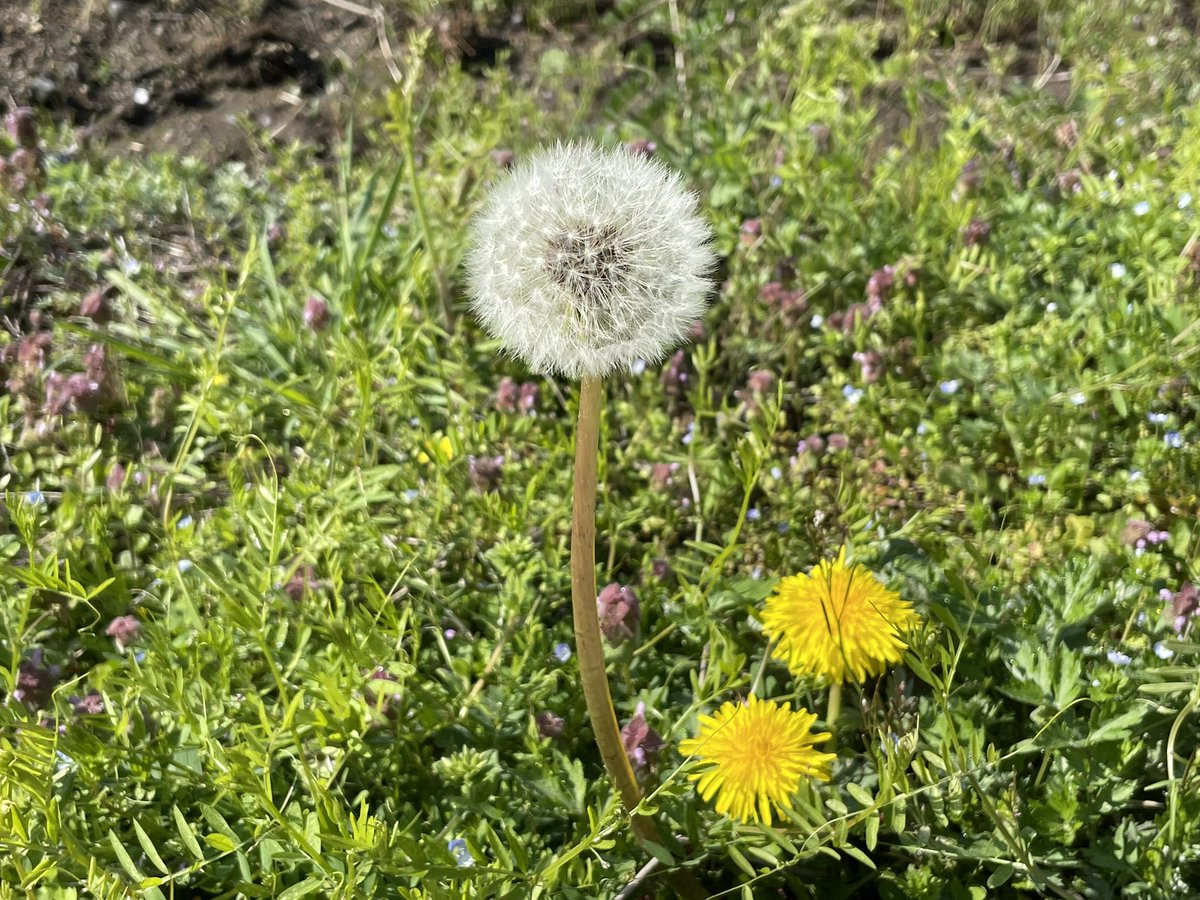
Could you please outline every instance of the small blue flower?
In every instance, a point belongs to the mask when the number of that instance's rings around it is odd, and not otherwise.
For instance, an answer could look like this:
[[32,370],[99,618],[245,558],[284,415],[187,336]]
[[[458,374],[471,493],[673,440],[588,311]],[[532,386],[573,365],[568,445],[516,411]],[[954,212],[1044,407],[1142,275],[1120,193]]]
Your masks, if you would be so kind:
[[184,529],[190,527],[193,523],[193,517],[189,515],[181,518],[177,524],[177,529]]
[[951,395],[957,392],[960,386],[960,381],[957,379],[949,379],[939,383],[939,388],[940,392],[946,395]]
[[1077,391],[1070,395],[1069,401],[1072,405],[1079,406],[1083,405],[1086,401],[1086,395],[1082,392]]
[[850,385],[843,386],[843,396],[850,405],[856,405],[863,396],[863,390]]
[[752,507],[747,510],[746,518],[750,521],[758,521],[761,517],[761,511],[756,507]]
[[1031,486],[1041,486],[1045,484],[1047,479],[1045,475],[1041,473],[1035,473],[1028,476],[1027,483]]
[[1165,646],[1164,642],[1158,641],[1153,648],[1155,653],[1158,658],[1165,660],[1170,658],[1174,655],[1174,651]]
[[566,643],[560,642],[555,647],[553,652],[556,659],[561,663],[566,663],[571,657],[572,653],[571,649]]
[[1185,209],[1190,206],[1193,198],[1191,192],[1183,192],[1178,199],[1178,208],[1181,210]]
[[695,421],[689,423],[684,434],[681,439],[682,443],[686,445],[690,445],[694,438]]
[[1126,275],[1127,269],[1122,263],[1114,262],[1109,267],[1109,271],[1112,277],[1118,279],[1122,279]]
[[465,840],[459,838],[455,838],[448,841],[448,849],[453,856],[458,867],[470,867],[474,865],[474,859],[467,846]]
[[191,569],[194,565],[192,561],[188,559],[182,559],[177,562],[177,570],[181,573],[185,573]]
[[813,329],[817,329],[821,328],[824,322],[824,317],[819,314],[813,314],[810,324]]
[[415,489],[406,489],[402,495],[406,501],[411,503],[419,496],[419,492]]
[[1136,216],[1145,216],[1150,210],[1150,203],[1147,201],[1140,201],[1133,207],[1133,211]]
[[1164,412],[1147,412],[1147,420],[1153,424],[1164,424],[1168,421],[1169,415]]
[[641,376],[644,372],[647,365],[646,360],[640,358],[633,361],[630,365],[630,373],[636,377]]
[[39,490],[33,490],[28,492],[24,496],[25,502],[31,505],[45,505],[45,495]]
[[770,178],[770,186],[778,188],[783,184],[783,180],[781,176],[775,175]]
[[770,471],[771,476],[777,480],[782,478],[782,469],[778,466],[773,466]]
[[1131,469],[1128,473],[1128,477],[1131,482],[1135,482],[1141,480],[1143,476],[1142,470],[1135,469]]
[[1164,436],[1164,443],[1169,447],[1173,449],[1178,449],[1184,446],[1184,441],[1179,431],[1168,431]]
[[922,436],[926,434],[928,430],[927,426],[925,422],[920,422],[916,430],[917,434]]
[[1116,650],[1110,650],[1107,654],[1108,661],[1114,665],[1121,666],[1125,666],[1129,665],[1131,661],[1131,657]]

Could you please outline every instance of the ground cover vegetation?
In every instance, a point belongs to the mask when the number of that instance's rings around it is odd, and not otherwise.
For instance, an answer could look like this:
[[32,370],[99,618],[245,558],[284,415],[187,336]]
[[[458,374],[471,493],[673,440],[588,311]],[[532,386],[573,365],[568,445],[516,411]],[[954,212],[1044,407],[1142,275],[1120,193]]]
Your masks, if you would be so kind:
[[[716,897],[1188,897],[1200,892],[1196,525],[1200,478],[1197,174],[1200,170],[1199,42],[1189,5],[1164,1],[800,3],[461,4],[427,10],[463,22],[523,22],[516,53],[464,67],[446,30],[377,16],[395,83],[358,101],[334,145],[278,144],[247,121],[255,153],[242,163],[110,152],[50,116],[9,109],[0,175],[3,312],[0,411],[0,897],[649,897],[669,895],[683,871]],[[472,218],[505,168],[547,142],[583,138],[655,157],[681,173],[715,232],[714,298],[687,346],[607,378],[600,430],[597,571],[612,701],[662,843],[638,841],[600,762],[581,694],[571,626],[570,511],[576,385],[509,359],[470,315],[462,267]],[[845,584],[852,570],[861,603],[903,621],[903,640],[812,650],[813,583]],[[731,719],[748,737],[795,748],[763,797],[749,788]]]

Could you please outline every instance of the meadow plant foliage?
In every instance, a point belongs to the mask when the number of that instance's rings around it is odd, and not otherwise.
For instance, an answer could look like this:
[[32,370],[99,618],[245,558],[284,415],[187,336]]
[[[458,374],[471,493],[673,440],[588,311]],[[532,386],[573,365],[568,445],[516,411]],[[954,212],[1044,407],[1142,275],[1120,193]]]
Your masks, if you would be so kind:
[[[608,897],[669,895],[683,873],[715,895],[912,898],[1194,896],[1200,893],[1196,522],[1200,476],[1200,247],[1194,197],[1200,162],[1200,45],[1182,5],[1153,2],[828,4],[617,4],[585,24],[553,19],[562,4],[532,4],[520,59],[465,72],[418,32],[393,35],[404,83],[355,111],[355,138],[329,157],[264,143],[253,166],[104,153],[38,116],[13,115],[1,143],[0,486],[0,897]],[[538,147],[600,147],[611,174],[644,163],[691,200],[649,211],[661,246],[567,222],[570,239],[538,244],[543,283],[523,294],[502,270],[463,265],[477,222],[492,221],[498,258],[528,262],[529,234],[486,199],[528,178]],[[577,375],[601,376],[595,590],[618,737],[661,841],[644,840],[606,778],[582,694],[568,596]],[[654,352],[628,337],[633,319],[556,303],[555,252],[644,283],[636,268],[703,221],[715,232],[709,248],[681,254],[678,290],[702,320],[657,320]],[[465,314],[484,283],[498,304],[529,303],[527,365],[501,354],[505,330]],[[555,365],[537,355],[563,340],[602,334],[623,348]],[[508,6],[488,1],[454,9],[511,22]]]

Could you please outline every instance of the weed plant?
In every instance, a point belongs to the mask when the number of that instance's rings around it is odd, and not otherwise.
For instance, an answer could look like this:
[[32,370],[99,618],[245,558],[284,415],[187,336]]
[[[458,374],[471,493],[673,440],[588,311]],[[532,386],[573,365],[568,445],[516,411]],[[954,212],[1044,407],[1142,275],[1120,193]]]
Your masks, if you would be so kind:
[[[0,436],[0,897],[567,898],[665,895],[662,872],[683,866],[719,897],[1189,897],[1200,893],[1196,608],[1200,447],[1197,36],[1177,5],[1155,0],[1028,4],[863,3],[795,3],[616,4],[570,41],[533,42],[518,64],[469,75],[419,34],[395,37],[407,81],[355,113],[356,140],[324,160],[303,147],[265,149],[262,163],[208,169],[186,159],[103,156],[42,125],[37,172],[4,171]],[[600,439],[598,581],[636,592],[638,617],[607,663],[618,718],[631,729],[648,806],[670,837],[650,849],[634,840],[594,749],[571,647],[569,549],[573,397],[567,382],[531,376],[466,316],[461,269],[469,221],[505,158],[563,137],[649,151],[686,175],[717,235],[721,282],[695,344],[611,379]],[[901,664],[843,694],[830,782],[802,782],[784,822],[736,823],[697,798],[679,745],[713,709],[750,692],[821,712],[829,687],[769,659],[759,614],[776,584],[846,547],[922,616]],[[671,35],[667,54],[634,37]]]

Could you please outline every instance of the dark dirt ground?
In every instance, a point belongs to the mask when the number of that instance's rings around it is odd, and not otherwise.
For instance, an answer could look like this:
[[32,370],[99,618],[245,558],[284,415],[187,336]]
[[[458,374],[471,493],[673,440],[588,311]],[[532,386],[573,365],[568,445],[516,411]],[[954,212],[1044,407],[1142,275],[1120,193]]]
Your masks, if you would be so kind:
[[[0,88],[0,112],[26,104],[84,129],[113,151],[179,151],[213,163],[247,156],[253,129],[281,141],[297,140],[327,148],[340,134],[340,113],[359,92],[386,89],[393,81],[380,39],[380,22],[358,3],[330,0],[265,0],[249,20],[243,5],[153,0],[0,0],[0,70],[6,76]],[[467,67],[495,62],[497,51],[513,45],[507,36],[480,30],[478,23],[441,16],[422,23],[406,19],[402,6],[392,5],[384,24],[393,41],[414,25],[428,25],[443,45]]]

